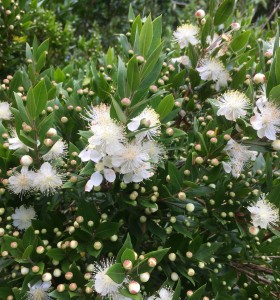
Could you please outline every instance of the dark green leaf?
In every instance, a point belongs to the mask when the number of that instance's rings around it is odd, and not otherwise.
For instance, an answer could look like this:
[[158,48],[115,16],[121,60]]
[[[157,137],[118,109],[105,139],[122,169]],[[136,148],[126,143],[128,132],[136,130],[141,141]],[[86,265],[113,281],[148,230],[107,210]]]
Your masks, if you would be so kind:
[[218,8],[215,14],[214,21],[214,25],[219,25],[225,23],[230,16],[232,15],[234,7],[235,1],[233,0],[225,0]]
[[117,263],[110,267],[106,273],[111,279],[117,283],[121,284],[125,278],[125,270],[123,268],[121,263]]

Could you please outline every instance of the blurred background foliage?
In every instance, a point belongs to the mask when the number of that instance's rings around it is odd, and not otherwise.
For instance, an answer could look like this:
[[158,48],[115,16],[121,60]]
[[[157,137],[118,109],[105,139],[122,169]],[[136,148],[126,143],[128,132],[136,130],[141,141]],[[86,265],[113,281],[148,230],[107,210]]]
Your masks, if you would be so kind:
[[[27,41],[30,45],[35,35],[40,43],[48,38],[50,43],[48,62],[54,65],[62,65],[67,61],[72,60],[81,66],[87,61],[97,59],[97,55],[101,50],[106,51],[110,45],[115,44],[119,33],[126,32],[129,28],[127,21],[128,8],[131,3],[135,13],[144,16],[151,12],[153,17],[163,14],[163,35],[168,41],[171,33],[181,21],[189,20],[195,10],[201,8],[207,10],[209,1],[197,0],[181,0],[177,1],[171,0],[164,1],[158,0],[71,0],[0,0],[0,62],[1,78],[13,73],[16,67],[21,64]],[[236,4],[239,17],[249,17],[252,21],[269,27],[269,17],[279,5],[277,0],[238,0]]]

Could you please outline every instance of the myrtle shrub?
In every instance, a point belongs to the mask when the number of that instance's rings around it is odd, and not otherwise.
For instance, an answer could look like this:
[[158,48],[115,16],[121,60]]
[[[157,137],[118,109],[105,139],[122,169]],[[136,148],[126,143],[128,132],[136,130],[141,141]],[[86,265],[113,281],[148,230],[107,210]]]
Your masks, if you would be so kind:
[[190,17],[182,22],[165,41],[162,36],[162,17],[136,15],[130,5],[128,19],[129,32],[118,34],[118,45],[112,45],[105,53],[86,50],[92,47],[91,41],[81,38],[81,47],[74,49],[74,57],[67,62],[50,65],[56,59],[50,50],[50,39],[34,38],[32,45],[27,43],[23,65],[3,80],[0,92],[0,167],[1,171],[0,204],[0,244],[1,248],[0,269],[0,299],[34,300],[53,299],[155,299],[160,300],[197,299],[279,299],[280,261],[279,201],[280,197],[279,141],[280,119],[279,29],[276,22],[270,22],[277,12],[264,23],[263,19],[251,24],[255,12],[251,3],[248,11],[242,11],[234,0],[225,0],[218,4],[211,0],[206,11],[202,9],[189,13]]

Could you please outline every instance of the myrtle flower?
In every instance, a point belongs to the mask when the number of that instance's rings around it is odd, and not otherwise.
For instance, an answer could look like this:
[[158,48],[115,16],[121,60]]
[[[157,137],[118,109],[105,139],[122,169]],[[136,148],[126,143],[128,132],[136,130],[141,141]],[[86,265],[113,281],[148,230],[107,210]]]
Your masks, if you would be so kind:
[[30,227],[31,225],[32,219],[35,219],[36,215],[34,208],[32,207],[25,208],[22,204],[20,207],[15,209],[15,213],[11,215],[13,222],[13,226],[16,227],[21,230],[24,230]]
[[157,292],[157,296],[151,296],[147,299],[150,300],[171,300],[173,299],[174,291],[169,287],[163,287]]
[[12,150],[22,149],[28,151],[29,151],[30,148],[23,143],[19,138],[15,129],[12,129],[11,135],[12,137],[8,139],[9,145],[9,149]]
[[182,26],[178,27],[176,31],[173,34],[174,37],[176,41],[179,45],[181,49],[187,47],[188,47],[189,44],[194,45],[198,44],[199,42],[198,37],[197,39],[198,31],[199,31],[198,27],[194,26],[190,24],[183,24]]
[[254,111],[255,115],[249,119],[252,125],[252,126],[257,132],[258,137],[261,138],[265,137],[269,139],[270,140],[275,140],[277,139],[276,135],[280,130],[280,109],[275,103],[266,101],[266,102],[258,100],[256,103],[257,106],[254,109]]
[[111,155],[120,150],[122,146],[121,142],[126,139],[124,137],[123,127],[111,120],[111,122],[109,122],[103,125],[93,125],[91,128],[92,133],[93,131],[93,136],[88,139],[89,144],[93,147],[95,148],[95,150],[103,156],[107,155],[105,154]]
[[49,194],[54,194],[57,188],[61,187],[63,183],[61,174],[57,173],[56,169],[53,168],[50,163],[46,162],[41,165],[41,166],[39,170],[37,172],[35,177],[34,175],[34,180],[33,185],[37,190],[44,194],[51,195]]
[[248,150],[249,147],[245,146],[242,145],[236,142],[232,139],[230,140],[229,140],[225,148],[224,149],[226,152],[230,160],[227,162],[222,162],[224,169],[226,173],[231,173],[235,177],[239,177],[242,171],[248,162],[256,159],[257,152]]
[[173,63],[173,64],[177,62],[187,67],[190,67],[191,65],[191,64],[190,60],[188,56],[184,55],[185,56],[176,57],[178,58],[173,58],[171,59],[171,63]]
[[44,161],[48,161],[52,160],[57,159],[66,155],[67,147],[67,146],[66,142],[62,141],[63,140],[58,140],[46,154],[42,156],[42,157]]
[[151,163],[158,164],[162,159],[165,153],[165,151],[162,145],[162,144],[155,142],[157,141],[150,140],[146,142],[143,142],[143,144],[142,144],[144,151],[148,154],[150,158],[149,160]]
[[228,91],[219,97],[214,103],[218,108],[217,115],[220,116],[220,115],[225,116],[226,120],[236,121],[237,118],[243,117],[247,114],[246,110],[250,108],[249,104],[249,100],[244,93],[243,93],[236,91]]
[[104,260],[99,263],[95,263],[94,267],[93,276],[94,289],[101,297],[105,297],[112,298],[118,295],[118,291],[122,284],[117,283],[110,278],[106,273],[110,267],[114,265],[114,260],[110,259],[106,260]]
[[149,178],[153,176],[155,174],[151,171],[153,170],[151,164],[148,162],[144,162],[140,167],[134,170],[134,172],[131,172],[124,174],[123,179],[124,183],[130,183],[132,182],[137,183]]
[[136,138],[140,140],[146,137],[149,139],[153,139],[155,137],[159,136],[160,132],[160,128],[161,122],[160,124],[159,116],[154,109],[150,107],[146,107],[137,117],[131,119],[131,122],[128,123],[127,126],[129,130],[134,132],[134,131],[138,130],[141,124],[141,121],[147,123],[148,127],[147,130],[145,130],[137,134],[136,133]]
[[217,91],[222,87],[223,87],[227,86],[227,82],[230,78],[229,73],[225,68],[223,64],[218,60],[213,58],[209,58],[211,59],[203,59],[200,64],[200,66],[196,68],[202,80],[211,80],[215,82],[216,86],[215,87]]
[[104,104],[101,104],[97,106],[92,106],[87,113],[87,117],[84,118],[92,125],[96,125],[105,124],[106,122],[110,123],[111,122],[110,111],[110,107]]
[[142,166],[145,162],[149,161],[149,156],[147,152],[145,152],[141,143],[135,140],[129,143],[128,143],[124,146],[122,151],[112,157],[112,165],[115,167],[119,168],[119,172],[122,174],[125,174],[133,172]]
[[14,172],[12,176],[8,178],[8,186],[9,190],[15,194],[19,195],[23,195],[27,192],[31,191],[33,188],[33,184],[35,176],[35,172],[28,170],[28,167],[24,166],[23,165],[20,172]]
[[27,290],[27,300],[51,300],[51,297],[48,296],[48,290],[49,290],[51,286],[51,282],[49,281],[45,282],[39,281],[37,283],[31,286],[32,285],[28,284],[29,290],[28,292]]
[[265,194],[262,194],[261,196],[255,204],[247,208],[250,211],[253,225],[256,227],[265,228],[265,229],[270,225],[275,225],[279,220],[279,212],[278,208],[267,200]]
[[89,192],[92,190],[93,186],[98,186],[102,183],[103,179],[103,176],[108,182],[112,182],[111,183],[115,181],[116,177],[115,171],[113,170],[110,157],[105,157],[102,162],[97,163],[95,166],[95,171],[91,176],[85,187],[85,191]]
[[0,121],[5,120],[10,120],[12,116],[12,112],[11,112],[9,103],[7,102],[0,102]]
[[101,159],[103,155],[99,152],[96,150],[94,145],[89,144],[85,149],[80,152],[79,157],[84,162],[91,160],[92,161],[97,162]]

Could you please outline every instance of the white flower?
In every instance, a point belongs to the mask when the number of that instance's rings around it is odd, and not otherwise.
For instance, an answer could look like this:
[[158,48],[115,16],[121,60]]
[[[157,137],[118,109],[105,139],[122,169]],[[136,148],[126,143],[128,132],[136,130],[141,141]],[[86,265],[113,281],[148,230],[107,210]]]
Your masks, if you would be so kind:
[[21,230],[24,230],[30,227],[31,225],[31,220],[34,219],[35,219],[36,214],[34,208],[32,207],[25,208],[22,204],[20,207],[15,209],[15,213],[11,215],[13,222],[13,226],[14,226]]
[[254,111],[255,115],[249,119],[252,125],[252,126],[257,132],[258,137],[261,138],[265,137],[269,139],[270,140],[277,140],[276,133],[280,132],[280,110],[278,106],[274,103],[272,102],[265,102],[258,100],[256,103],[257,107],[254,108]]
[[89,144],[85,149],[80,152],[79,156],[83,162],[85,162],[91,160],[95,162],[99,162],[103,155],[104,154],[102,154],[96,150],[94,145]]
[[47,162],[46,162],[42,164],[40,168],[37,172],[35,177],[34,178],[33,186],[39,191],[42,193],[49,195],[50,194],[54,194],[57,188],[61,187],[63,183],[62,180],[61,175],[57,173],[57,171]]
[[246,95],[240,92],[236,91],[228,91],[219,97],[214,103],[219,108],[217,112],[217,116],[224,115],[227,120],[236,121],[237,118],[243,117],[247,114],[246,110],[249,109],[249,100],[246,96]]
[[126,297],[120,294],[116,294],[112,296],[112,300],[131,300],[131,298]]
[[244,146],[236,142],[232,139],[230,140],[229,140],[225,148],[224,149],[229,157],[230,161],[228,162],[222,162],[224,169],[226,173],[231,173],[235,177],[239,177],[243,169],[247,163],[251,160],[255,160],[256,158],[257,152],[248,150],[249,147],[245,146]]
[[30,151],[28,150],[32,148],[30,148],[23,143],[18,137],[17,133],[15,129],[13,129],[11,133],[11,135],[12,137],[8,139],[9,144],[9,148],[10,150],[23,149],[27,151]]
[[227,86],[227,82],[230,78],[229,73],[225,68],[223,64],[218,60],[213,58],[212,58],[210,59],[203,59],[200,64],[200,65],[201,66],[196,68],[202,80],[211,80],[215,82],[216,84],[216,90],[218,91],[222,87]]
[[41,157],[45,160],[43,161],[48,161],[56,159],[64,156],[65,154],[66,156],[67,146],[66,142],[62,141],[63,140],[58,140],[46,154]]
[[124,175],[123,178],[124,183],[128,183],[133,182],[137,183],[149,178],[155,174],[152,172],[152,168],[150,163],[146,162],[147,163],[144,163],[138,168],[133,171],[135,172],[131,172]]
[[94,135],[88,139],[89,145],[86,149],[81,152],[79,156],[83,161],[93,160],[94,162],[98,162],[101,158],[107,154],[110,155],[117,151],[121,149],[122,145],[121,143],[125,140],[123,127],[110,117],[110,107],[104,104],[93,107],[88,112],[88,117],[86,118],[90,123],[91,130]]
[[16,194],[20,194],[22,195],[29,191],[33,189],[33,183],[35,176],[35,172],[31,171],[28,170],[28,167],[24,166],[22,166],[20,174],[19,172],[15,172],[8,180],[8,187],[10,191]]
[[87,112],[87,116],[89,117],[85,117],[86,120],[90,122],[91,125],[95,125],[109,123],[111,122],[110,111],[110,107],[104,104],[101,104],[97,106],[92,106],[90,110]]
[[9,103],[7,102],[0,102],[0,121],[5,120],[10,120],[12,116],[12,112],[11,112]]
[[51,286],[51,282],[49,281],[45,282],[39,281],[37,283],[31,286],[32,285],[28,284],[29,290],[28,292],[27,290],[27,300],[49,300],[52,298],[48,296],[48,290],[49,290]]
[[149,157],[148,153],[145,152],[141,143],[135,140],[126,144],[124,147],[122,151],[112,157],[112,165],[120,169],[120,173],[123,174],[134,172],[139,168],[146,162],[149,161]]
[[165,287],[161,288],[158,292],[157,291],[158,297],[153,296],[149,298],[151,298],[157,300],[171,300],[173,299],[174,291],[170,288],[168,287],[164,288]]
[[152,140],[145,142],[142,143],[144,151],[148,154],[150,158],[149,160],[150,162],[156,164],[160,162],[158,161],[161,161],[165,152],[163,147],[162,144],[156,142]]
[[106,273],[110,267],[114,264],[114,260],[104,260],[99,263],[95,263],[94,268],[93,275],[94,287],[95,291],[103,297],[107,297],[111,298],[118,295],[118,291],[122,284],[119,284],[113,281]]
[[127,126],[129,130],[134,132],[135,131],[140,127],[142,119],[143,120],[144,120],[149,124],[149,128],[137,134],[136,133],[136,138],[140,140],[146,137],[149,139],[153,139],[153,137],[159,136],[160,132],[160,128],[161,122],[160,124],[159,116],[154,109],[150,107],[146,107],[137,117],[131,119],[131,122],[128,123]]
[[247,208],[250,212],[251,214],[252,222],[255,227],[266,228],[270,225],[275,225],[279,220],[279,212],[277,207],[271,203],[266,199],[265,194],[262,194],[262,195],[258,200],[256,204],[251,206]]
[[177,62],[187,67],[190,67],[191,65],[191,64],[190,60],[188,56],[184,55],[185,56],[181,56],[176,58],[172,58],[171,61],[173,64]]
[[199,41],[197,37],[199,29],[197,27],[190,24],[185,24],[181,26],[177,28],[177,29],[173,34],[174,37],[176,41],[179,45],[181,49],[186,47],[190,44],[195,45],[199,43]]
[[86,183],[85,190],[85,191],[89,192],[92,190],[93,186],[98,186],[102,183],[103,179],[103,175],[108,182],[114,182],[116,178],[116,176],[115,172],[112,168],[111,159],[108,157],[104,157],[103,162],[98,163],[95,165],[95,169],[96,171],[91,175],[90,180]]

